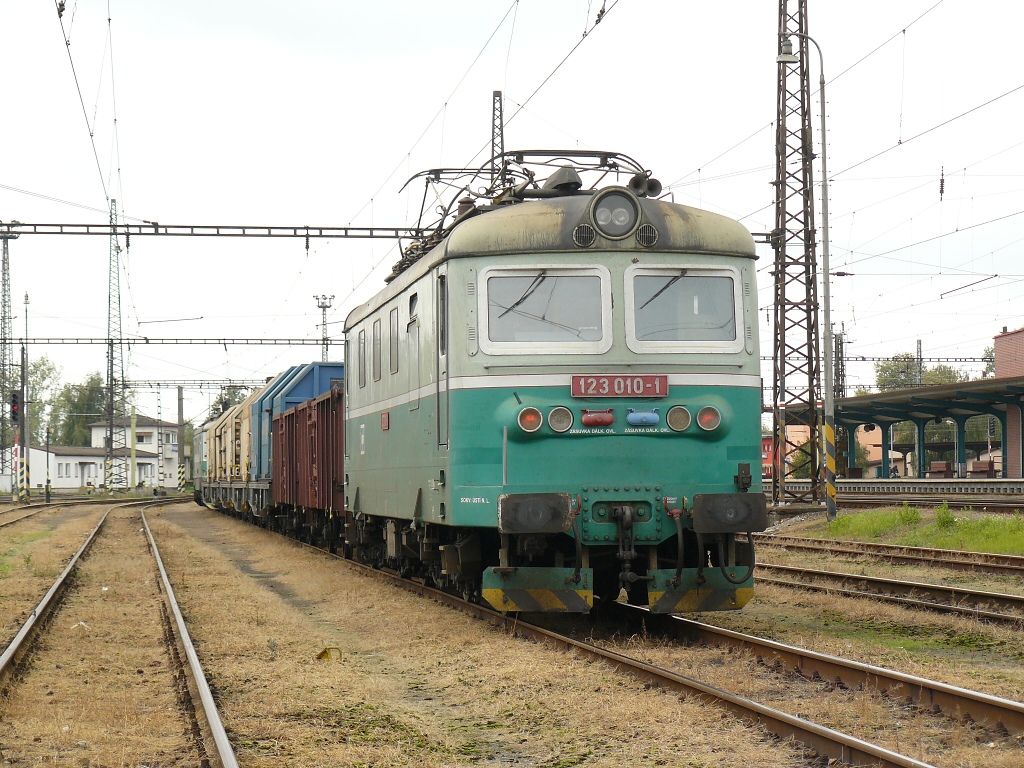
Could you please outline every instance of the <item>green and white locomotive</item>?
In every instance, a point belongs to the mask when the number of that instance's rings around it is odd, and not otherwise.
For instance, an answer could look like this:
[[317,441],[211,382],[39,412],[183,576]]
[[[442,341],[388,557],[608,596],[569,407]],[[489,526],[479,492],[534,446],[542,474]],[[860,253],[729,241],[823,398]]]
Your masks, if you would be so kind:
[[[753,240],[742,225],[723,216],[653,198],[661,188],[640,165],[620,153],[508,152],[497,159],[494,185],[483,193],[459,200],[457,214],[432,240],[409,248],[385,289],[346,318],[345,546],[353,557],[431,579],[505,611],[589,611],[596,595],[613,600],[625,589],[629,600],[661,613],[741,608],[753,594],[753,548],[741,535],[763,530],[768,522],[760,475],[760,380]],[[627,176],[625,186],[584,187],[583,177]],[[426,182],[459,186],[458,173],[434,170],[424,175]],[[535,181],[539,168],[550,171],[544,183]]]

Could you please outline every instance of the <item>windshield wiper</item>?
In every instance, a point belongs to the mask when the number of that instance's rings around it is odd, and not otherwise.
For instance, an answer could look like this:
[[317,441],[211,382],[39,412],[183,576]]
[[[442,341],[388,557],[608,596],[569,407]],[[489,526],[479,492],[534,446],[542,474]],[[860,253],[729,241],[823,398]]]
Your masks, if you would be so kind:
[[686,269],[682,269],[679,274],[672,277],[655,293],[645,302],[637,309],[641,310],[651,303],[681,278],[686,275],[687,271]]
[[498,316],[499,318],[503,317],[525,302],[537,289],[546,278],[546,270],[541,270],[533,279],[530,284],[518,299],[502,312]]

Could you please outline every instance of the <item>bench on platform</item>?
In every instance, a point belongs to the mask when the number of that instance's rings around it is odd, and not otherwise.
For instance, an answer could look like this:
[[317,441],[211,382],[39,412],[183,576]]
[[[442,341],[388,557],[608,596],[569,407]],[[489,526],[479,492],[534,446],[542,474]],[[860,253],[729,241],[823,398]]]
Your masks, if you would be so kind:
[[993,460],[987,461],[975,461],[970,464],[969,477],[975,477],[994,478],[997,476]]
[[927,476],[930,477],[953,478],[953,467],[951,463],[946,461],[932,461],[929,465]]

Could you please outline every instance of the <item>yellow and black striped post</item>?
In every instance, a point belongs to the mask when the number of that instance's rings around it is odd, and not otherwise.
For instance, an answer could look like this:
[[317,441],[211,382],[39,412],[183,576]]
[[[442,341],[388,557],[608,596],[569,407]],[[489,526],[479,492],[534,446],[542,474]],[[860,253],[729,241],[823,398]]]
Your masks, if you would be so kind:
[[28,488],[27,469],[25,459],[23,455],[19,454],[18,461],[18,495],[19,501],[27,501],[28,497]]
[[837,513],[837,506],[836,497],[837,493],[836,480],[836,444],[834,419],[831,414],[826,413],[824,424],[824,454],[826,497],[826,514],[828,520],[835,520]]
[[185,483],[185,466],[183,463],[179,463],[177,469],[177,473],[178,477],[177,482],[177,489],[179,493],[184,491]]

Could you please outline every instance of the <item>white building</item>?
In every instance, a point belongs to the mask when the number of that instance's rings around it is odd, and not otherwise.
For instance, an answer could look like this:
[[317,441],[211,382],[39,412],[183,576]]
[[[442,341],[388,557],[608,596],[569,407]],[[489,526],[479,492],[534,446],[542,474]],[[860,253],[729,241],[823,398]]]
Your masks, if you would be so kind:
[[[160,465],[163,467],[163,488],[176,488],[179,447],[178,425],[172,422],[160,421],[138,413],[135,418],[134,440],[136,461],[135,484],[150,487],[160,484]],[[92,448],[101,451],[99,460],[102,465],[106,442],[108,425],[106,421],[98,421],[89,424]],[[131,419],[120,418],[115,420],[115,429],[130,432]],[[65,458],[63,463],[73,463],[72,458]],[[126,451],[123,455],[130,459],[130,451]],[[129,481],[132,475],[130,466],[128,470]],[[62,450],[75,450],[71,447]],[[123,456],[119,449],[118,456]]]
[[[48,476],[52,490],[77,490],[100,487],[104,481],[105,448],[51,445],[49,454],[42,448],[30,448],[28,475],[29,484],[35,494],[43,490]],[[157,454],[147,451],[136,449],[136,484],[151,488],[157,484],[158,474]],[[0,475],[0,492],[7,493],[11,492],[11,479],[9,475]],[[165,477],[165,487],[176,487],[176,468],[173,480]],[[127,452],[119,449],[117,454],[120,458],[126,456]],[[5,452],[10,454],[10,448]]]
[[[49,456],[43,447],[31,446],[29,458],[29,485],[34,491],[43,489],[47,479],[47,467],[52,490],[76,490],[91,487],[98,488],[105,482],[104,473],[107,422],[95,422],[90,425],[92,446],[50,446]],[[163,488],[177,487],[178,439],[178,425],[139,415],[136,419],[134,473],[129,449],[118,449],[115,456],[126,465],[127,479],[130,485],[134,476],[134,485],[148,488],[160,485],[160,465],[163,465]],[[0,492],[10,493],[12,482],[11,475],[0,475]],[[114,425],[123,429],[127,424],[120,418]]]

